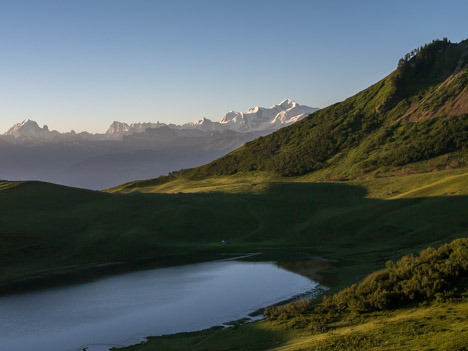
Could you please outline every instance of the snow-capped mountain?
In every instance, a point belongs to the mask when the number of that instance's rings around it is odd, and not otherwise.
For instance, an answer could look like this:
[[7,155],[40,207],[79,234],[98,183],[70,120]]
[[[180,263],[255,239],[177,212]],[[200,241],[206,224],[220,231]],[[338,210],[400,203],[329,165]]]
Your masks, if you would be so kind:
[[48,127],[49,126],[45,125],[41,128],[36,122],[29,119],[27,119],[22,122],[16,124],[7,131],[4,135],[11,135],[17,138],[21,137],[28,138],[39,138],[49,140],[60,134],[56,131],[49,131]]
[[[272,131],[293,123],[318,110],[317,108],[301,105],[290,99],[286,99],[279,104],[271,106],[270,108],[256,107],[252,108],[246,112],[240,112],[230,111],[222,117],[219,122],[214,122],[206,118],[196,121],[180,125],[169,124],[168,127],[179,130],[188,130],[193,129],[208,132],[221,132],[226,130],[230,130],[242,133],[268,131]],[[138,132],[142,132],[148,128],[158,128],[166,125],[163,123],[134,123],[130,124],[114,121],[106,133],[106,135],[120,136],[132,134]]]
[[177,129],[188,130],[210,131],[213,131],[218,132],[226,130],[228,128],[224,128],[218,122],[214,122],[207,118],[202,118],[200,120],[184,124],[179,126],[173,125],[169,125],[169,126]]
[[106,135],[126,135],[135,133],[142,132],[149,128],[158,128],[166,125],[167,124],[157,122],[157,123],[146,122],[144,123],[133,123],[129,124],[122,122],[114,121],[107,130]]
[[68,132],[60,133],[45,126],[41,127],[33,120],[26,120],[13,126],[4,135],[0,135],[0,179],[29,180],[33,179],[73,186],[95,189],[102,189],[136,179],[153,178],[176,170],[198,166],[216,159],[258,137],[295,122],[318,109],[300,105],[291,100],[285,100],[279,104],[268,108],[256,107],[242,113],[230,111],[217,122],[205,118],[181,125],[158,123],[131,123],[113,122],[106,133],[98,134]]
[[240,112],[230,111],[221,119],[220,124],[229,129],[240,132],[247,132],[269,130],[275,130],[287,125],[294,123],[308,115],[318,110],[319,109],[297,104],[294,100],[286,99],[278,105],[274,105],[269,108],[257,107],[251,109],[244,113]]
[[206,118],[200,120],[179,125],[156,122],[134,123],[128,124],[123,122],[115,121],[112,123],[105,134],[92,134],[85,132],[77,134],[72,131],[68,133],[60,133],[56,131],[50,131],[46,125],[41,128],[36,122],[29,119],[15,125],[4,134],[9,135],[19,140],[24,139],[56,140],[60,139],[107,140],[122,140],[123,137],[137,133],[143,133],[150,128],[158,128],[165,127],[185,133],[189,131],[210,132],[215,132],[232,131],[240,133],[263,132],[268,133],[295,122],[314,112],[319,109],[303,105],[299,105],[294,100],[287,99],[276,105],[266,108],[257,106],[245,112],[240,112],[230,111],[223,116],[219,122],[214,122]]

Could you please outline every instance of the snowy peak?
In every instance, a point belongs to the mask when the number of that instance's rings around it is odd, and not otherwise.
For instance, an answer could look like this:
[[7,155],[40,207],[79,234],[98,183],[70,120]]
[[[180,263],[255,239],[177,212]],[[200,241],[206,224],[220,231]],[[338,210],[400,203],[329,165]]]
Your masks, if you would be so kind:
[[76,138],[98,140],[121,140],[125,136],[137,133],[143,133],[150,129],[165,127],[183,134],[192,131],[205,133],[231,131],[242,133],[257,132],[271,132],[285,126],[296,122],[319,109],[297,104],[294,100],[286,99],[279,104],[266,108],[257,106],[250,109],[246,112],[229,111],[221,118],[219,122],[214,122],[207,118],[203,118],[197,121],[187,123],[180,125],[168,124],[157,122],[134,123],[128,124],[123,122],[115,121],[111,124],[105,134],[90,134],[86,132],[77,134],[73,132],[62,134],[56,131],[49,131],[49,128],[45,125],[41,128],[36,122],[29,119],[15,125],[4,134],[11,135],[15,138],[30,139],[38,139],[53,140],[59,138]]
[[201,131],[206,132],[218,131],[222,131],[223,129],[219,124],[218,122],[214,122],[209,119],[204,117],[200,120],[184,124],[180,126],[175,126],[175,128],[181,130],[188,129],[192,129]]
[[52,139],[58,132],[53,131],[53,132],[49,131],[48,125],[44,125],[42,129],[34,120],[27,119],[22,122],[16,124],[5,133],[5,135],[11,135],[17,138],[31,138]]
[[[226,124],[231,122],[234,123],[241,123],[244,117],[244,114],[240,112],[239,112],[232,111],[232,110],[225,114],[225,116],[221,119],[220,123],[222,124]],[[254,109],[250,109],[249,111],[254,111]]]
[[[282,108],[285,109],[289,109],[297,106],[298,104],[294,101],[290,99],[285,99],[278,105]],[[272,108],[274,107],[273,105]]]
[[230,111],[221,119],[220,124],[224,125],[229,129],[240,132],[265,131],[265,130],[272,131],[296,122],[319,109],[297,104],[296,102],[290,99],[287,99],[282,101],[279,105],[274,105],[269,108],[257,107],[259,106],[249,109],[246,113]]
[[13,135],[19,131],[22,130],[26,131],[27,130],[37,130],[41,129],[36,122],[29,119],[25,119],[25,120],[21,122],[16,124],[5,133],[8,135]]
[[107,131],[106,134],[117,134],[124,133],[128,131],[129,131],[129,125],[125,123],[116,121],[114,121],[110,126]]
[[106,134],[111,138],[117,138],[135,133],[145,132],[147,128],[159,128],[163,126],[167,126],[172,129],[179,130],[197,130],[203,132],[222,132],[228,130],[242,133],[267,131],[270,132],[278,129],[284,126],[294,123],[319,109],[301,105],[290,99],[285,99],[279,104],[266,108],[257,106],[250,109],[246,112],[242,112],[230,111],[223,116],[219,122],[214,122],[207,118],[203,118],[197,121],[186,123],[182,125],[167,124],[161,123],[133,123],[129,125],[121,122],[113,122]]
[[135,133],[141,132],[145,132],[149,128],[158,128],[166,125],[167,124],[157,122],[157,123],[148,122],[140,123],[133,123],[129,124],[122,122],[114,121],[107,130],[106,135],[111,137],[116,136],[120,137],[124,135],[129,135]]

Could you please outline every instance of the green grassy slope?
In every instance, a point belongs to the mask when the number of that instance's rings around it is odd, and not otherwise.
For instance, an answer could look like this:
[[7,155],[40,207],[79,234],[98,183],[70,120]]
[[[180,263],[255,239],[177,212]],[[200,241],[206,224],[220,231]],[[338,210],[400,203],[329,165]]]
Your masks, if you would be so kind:
[[119,350],[136,351],[167,350],[272,350],[281,351],[321,350],[467,350],[468,343],[468,239],[463,238],[437,249],[424,250],[419,256],[407,256],[395,263],[389,263],[386,268],[367,277],[360,284],[349,287],[316,303],[301,301],[282,306],[267,309],[268,320],[226,329],[215,328],[201,332],[187,333],[151,338],[147,342]]
[[161,337],[151,337],[147,343],[140,344],[125,348],[113,349],[125,351],[205,351],[209,350],[224,351],[308,351],[312,350],[329,351],[344,350],[359,351],[363,350],[384,351],[404,350],[439,351],[463,351],[467,349],[468,331],[468,303],[465,298],[464,302],[454,303],[446,302],[423,307],[416,307],[387,312],[373,313],[362,320],[347,321],[334,324],[331,332],[316,334],[307,329],[299,328],[285,328],[275,321],[264,321],[226,329],[213,329],[200,332],[178,334]]
[[445,155],[452,157],[454,164],[466,165],[466,150],[468,143],[468,39],[458,44],[454,44],[444,41],[436,41],[424,47],[417,55],[406,61],[402,61],[396,71],[367,89],[344,101],[318,111],[293,125],[251,142],[221,158],[203,166],[178,172],[165,177],[128,183],[113,190],[120,191],[130,191],[185,180],[200,180],[212,177],[230,176],[242,173],[254,173],[263,172],[271,176],[294,177],[325,170],[331,170],[322,174],[327,179],[335,179],[367,177],[376,173]]
[[[345,183],[316,183],[298,182],[258,183],[253,192],[223,193],[219,192],[186,194],[110,194],[83,190],[36,182],[0,183],[0,262],[2,283],[28,276],[70,268],[113,261],[132,261],[144,258],[164,260],[169,264],[184,256],[202,259],[207,254],[261,251],[273,249],[300,250],[341,260],[342,266],[335,268],[343,285],[380,266],[383,258],[395,258],[431,243],[440,243],[467,233],[468,183],[467,171],[461,169]],[[231,241],[231,245],[223,246],[218,243],[223,239]]]

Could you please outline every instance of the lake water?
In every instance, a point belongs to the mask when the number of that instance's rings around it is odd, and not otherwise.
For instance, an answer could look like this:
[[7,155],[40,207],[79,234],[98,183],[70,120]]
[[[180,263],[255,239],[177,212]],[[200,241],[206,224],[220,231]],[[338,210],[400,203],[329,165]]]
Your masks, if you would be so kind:
[[80,351],[87,346],[89,351],[107,350],[112,346],[124,346],[142,341],[145,336],[199,330],[242,318],[260,308],[317,288],[318,284],[310,279],[281,268],[272,263],[230,261],[212,262],[128,273],[82,284],[0,297],[0,350],[5,351]]

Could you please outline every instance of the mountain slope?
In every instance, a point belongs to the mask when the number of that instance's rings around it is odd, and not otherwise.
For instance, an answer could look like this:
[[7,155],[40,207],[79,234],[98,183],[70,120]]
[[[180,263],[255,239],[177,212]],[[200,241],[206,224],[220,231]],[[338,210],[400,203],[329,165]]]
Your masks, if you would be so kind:
[[[188,179],[201,179],[214,176],[223,176],[246,172],[264,172],[284,176],[301,176],[319,170],[334,169],[331,178],[345,178],[362,176],[368,173],[430,159],[442,155],[465,150],[468,144],[468,39],[455,45],[447,41],[436,41],[420,49],[415,56],[401,60],[397,70],[367,89],[344,101],[318,111],[303,120],[269,135],[255,140],[221,158],[201,167],[182,171],[171,178],[163,178],[152,181],[157,183],[166,182],[177,177]],[[132,187],[151,185],[151,180],[140,184],[128,184]]]
[[[188,175],[198,177],[203,176],[232,174],[242,171],[266,171],[286,176],[302,175],[320,169],[325,168],[334,163],[343,162],[343,158],[352,158],[362,172],[384,166],[397,166],[433,157],[442,154],[462,149],[467,146],[468,138],[468,66],[468,40],[457,45],[439,41],[428,46],[386,78],[360,93],[340,103],[319,111],[305,120],[286,129],[281,130],[272,135],[252,141],[239,150],[194,171]],[[350,153],[355,150],[356,156]],[[338,155],[340,159],[334,160]]]

